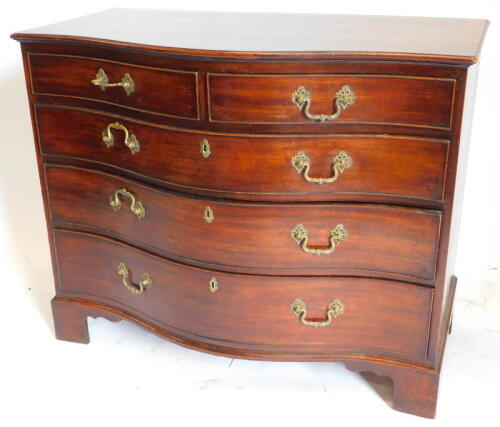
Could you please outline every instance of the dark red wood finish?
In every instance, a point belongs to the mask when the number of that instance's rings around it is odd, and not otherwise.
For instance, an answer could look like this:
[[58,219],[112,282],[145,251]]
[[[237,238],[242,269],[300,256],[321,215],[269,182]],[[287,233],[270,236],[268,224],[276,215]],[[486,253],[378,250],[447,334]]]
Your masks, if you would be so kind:
[[[341,59],[327,60],[319,58],[315,61],[294,59],[285,56],[281,59],[274,58],[263,61],[247,59],[243,61],[227,58],[168,55],[162,55],[124,48],[114,48],[104,43],[55,43],[42,39],[34,43],[25,43],[29,48],[30,54],[46,54],[68,56],[79,56],[107,61],[115,61],[143,67],[152,67],[162,69],[196,72],[198,76],[198,102],[200,113],[199,120],[155,114],[144,110],[132,110],[134,118],[158,124],[171,125],[203,131],[207,130],[234,133],[291,133],[295,134],[354,133],[364,133],[424,136],[447,139],[457,130],[457,125],[450,129],[433,128],[402,124],[397,126],[380,123],[363,123],[342,121],[320,123],[301,120],[294,123],[270,123],[266,124],[211,122],[208,115],[207,78],[208,73],[227,74],[282,74],[284,69],[291,74],[307,75],[330,74],[410,75],[418,77],[452,79],[456,81],[453,102],[452,124],[456,125],[457,114],[461,114],[460,100],[467,75],[467,66],[463,64],[424,62],[406,60],[396,61],[383,61],[369,60],[357,61]],[[35,97],[38,103],[55,104],[69,106],[77,106],[130,117],[132,111],[125,105],[109,104],[86,98],[39,95]],[[378,103],[380,109],[391,110],[391,105]],[[123,90],[116,87],[118,93]]]
[[[143,110],[166,116],[175,116],[198,119],[197,73],[179,70],[170,70],[165,68],[145,67],[109,60],[105,61],[69,55],[58,55],[30,54],[29,61],[34,95],[44,95],[63,96],[94,100],[102,103],[122,105],[134,110]],[[129,94],[121,87],[108,87],[103,90],[90,82],[95,78],[99,69],[103,69],[108,77],[110,83],[119,83],[127,72],[132,77],[135,87],[133,93]]]
[[[46,166],[46,175],[51,218],[56,224],[69,226],[80,225],[103,234],[111,233],[123,240],[128,240],[182,261],[224,270],[252,273],[310,275],[352,274],[358,276],[387,277],[405,279],[433,285],[441,216],[439,212],[410,208],[355,204],[331,204],[325,205],[233,203],[216,200],[196,199],[153,189],[130,181],[94,171],[77,168]],[[320,256],[303,252],[289,234],[297,224],[303,224],[309,232],[309,246],[328,248],[330,230],[342,223],[349,232],[349,238],[338,245],[333,253]],[[110,197],[121,187],[130,192],[144,205],[146,215],[141,220],[130,210],[131,202],[123,197],[121,210],[115,211],[110,205]],[[215,217],[210,224],[204,218],[204,207],[210,207]]]
[[345,85],[349,85],[356,97],[355,103],[342,112],[337,120],[325,123],[334,127],[343,122],[366,123],[382,123],[392,125],[409,125],[450,129],[452,125],[452,108],[455,86],[455,79],[429,78],[406,76],[341,74],[323,75],[239,75],[233,74],[229,75],[209,73],[207,77],[209,98],[209,119],[215,122],[290,123],[299,122],[312,123],[292,101],[292,95],[301,85],[311,92],[311,112],[317,114],[332,114],[335,110],[334,104],[335,93]]
[[[429,417],[434,417],[442,355],[444,351],[456,279],[448,259],[454,201],[462,188],[456,185],[458,152],[463,147],[462,120],[466,83],[470,78],[467,69],[477,58],[452,55],[368,52],[331,54],[322,52],[217,52],[176,49],[86,38],[18,34],[22,49],[58,294],[52,302],[57,337],[71,341],[88,342],[87,316],[102,316],[112,320],[128,319],[168,339],[193,348],[234,357],[275,360],[343,360],[351,370],[369,370],[394,379],[394,409]],[[214,229],[234,238],[233,251],[225,250],[216,261],[225,266],[245,257],[238,251],[237,218],[224,213],[229,206],[232,213],[294,211],[306,214],[312,245],[326,244],[326,222],[320,212],[348,212],[347,219],[359,214],[366,248],[386,247],[384,257],[392,260],[384,273],[366,272],[365,278],[334,276],[262,276],[262,269],[249,276],[182,265],[94,234],[101,234],[173,258],[177,256],[152,248],[166,243],[143,218],[143,232],[124,201],[121,213],[110,211],[107,204],[78,207],[104,196],[108,185],[125,183],[145,195],[155,224],[161,224],[157,207],[172,213],[175,228],[186,230],[182,238]],[[332,288],[350,302],[345,312],[342,347],[329,346],[328,329],[303,327],[284,304],[295,295],[311,301],[311,316],[325,317],[325,296]],[[354,163],[331,188],[312,189],[289,164],[291,154],[306,147],[312,160],[314,177],[327,174],[330,157],[340,148],[353,153]],[[334,94],[341,83],[351,85],[358,101],[337,121],[317,124],[306,119],[290,99],[296,83],[312,90],[313,113],[331,113]],[[128,294],[115,270],[120,258],[130,265],[133,279],[146,268],[159,272],[153,290],[163,293],[176,292],[187,308],[182,313],[166,299],[141,306],[141,296]],[[132,155],[118,143],[108,151],[98,136],[108,120],[125,122],[141,140],[145,156]],[[242,308],[248,322],[283,320],[275,328],[260,326],[258,338],[248,327],[245,346],[222,338],[237,336],[224,310],[235,310],[240,297],[250,302]],[[126,96],[120,87],[102,91],[88,83],[103,64],[113,82],[129,71],[134,76],[141,97]],[[295,353],[285,335],[296,328],[300,343],[315,343],[309,330],[323,334],[318,342],[328,350],[315,352],[310,345]],[[75,179],[75,191],[61,186],[62,170],[81,173],[84,168],[105,179]],[[206,331],[215,341],[201,339],[192,316],[205,310],[211,320]],[[386,213],[398,213],[386,241],[376,241]],[[289,229],[280,221],[255,222],[255,214],[240,219],[244,228],[252,222],[284,232]],[[209,159],[198,158],[199,138],[208,137],[214,153]],[[198,208],[209,203],[215,206],[215,222],[206,225]],[[218,292],[211,294],[206,276],[223,278]],[[334,251],[332,260],[353,242],[359,244],[356,233]],[[161,191],[158,186],[197,194],[196,199]],[[187,201],[191,211],[181,209],[184,203],[166,206],[166,199]],[[190,240],[184,249],[179,238],[178,249],[203,251]],[[262,303],[271,288],[272,314]],[[366,251],[356,256],[369,263],[377,260]],[[360,272],[332,269],[330,273],[354,275]],[[175,277],[182,277],[191,287],[176,284]],[[371,329],[381,342],[377,343],[366,333]],[[303,255],[288,235],[290,248]],[[160,301],[171,307],[164,312],[158,309]],[[260,163],[257,155],[260,148],[267,156]],[[405,205],[409,209],[380,205],[380,203]],[[291,252],[279,249],[286,263]],[[179,162],[174,166],[164,160],[172,156]],[[386,280],[399,270],[399,281]],[[167,82],[172,92],[157,89]],[[267,235],[274,230],[259,230],[257,236]],[[247,204],[221,198],[250,200]],[[342,325],[342,315],[330,326]],[[286,348],[268,346],[280,341]],[[80,65],[70,70],[67,61]],[[266,205],[261,201],[286,202]],[[358,202],[351,205],[330,202]]]
[[[240,349],[253,349],[270,352],[280,351],[306,355],[337,352],[385,355],[417,360],[425,360],[430,309],[433,291],[425,287],[407,285],[399,282],[369,279],[276,277],[238,275],[204,270],[169,262],[110,240],[72,232],[56,232],[57,255],[60,263],[58,292],[62,295],[94,300],[123,308],[179,335],[188,335],[197,340],[215,345],[225,344]],[[303,325],[290,309],[290,304],[299,297],[307,303],[308,319],[323,320],[326,316],[326,307],[335,298],[341,299],[346,311],[334,320],[329,327],[316,328]],[[122,279],[117,273],[117,265],[122,262],[129,268],[132,282],[137,282],[144,271],[150,274],[153,286],[140,295],[132,294],[122,283]],[[209,281],[213,276],[218,280],[218,290],[214,293],[209,290]]]
[[[62,156],[88,160],[113,167],[119,171],[132,171],[138,178],[151,177],[162,180],[170,188],[201,194],[251,200],[328,201],[364,198],[373,201],[386,200],[402,203],[442,203],[448,150],[448,140],[395,136],[339,134],[311,136],[297,135],[237,135],[190,131],[168,127],[155,126],[132,119],[103,113],[50,105],[38,105],[36,109],[38,126],[43,154],[54,156]],[[292,165],[291,159],[302,150],[311,158],[311,177],[328,177],[332,175],[332,158],[344,150],[353,160],[352,166],[333,183],[322,185],[307,182]],[[108,124],[117,121],[125,126],[140,142],[140,153],[134,154],[123,144],[124,134],[120,131],[114,131],[116,144],[108,149],[100,136]],[[211,153],[206,159],[200,153],[200,144],[204,138],[208,141]]]
[[14,34],[14,38],[23,41],[47,40],[68,43],[76,42],[111,46],[115,48],[125,47],[150,53],[162,53],[200,57],[260,60],[279,59],[307,60],[332,59],[368,60],[375,58],[382,60],[399,60],[404,59],[443,63],[473,64],[477,61],[488,23],[486,20],[418,17],[277,13],[264,13],[125,9],[108,9],[94,14]]

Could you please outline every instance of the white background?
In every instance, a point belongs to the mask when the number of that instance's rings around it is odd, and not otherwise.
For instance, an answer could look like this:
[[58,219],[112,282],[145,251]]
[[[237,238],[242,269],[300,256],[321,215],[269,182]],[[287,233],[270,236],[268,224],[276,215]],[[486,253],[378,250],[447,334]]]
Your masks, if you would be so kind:
[[281,12],[302,12],[487,18],[491,23],[483,49],[472,135],[456,272],[459,278],[455,314],[454,333],[450,336],[442,375],[436,426],[467,424],[499,426],[500,368],[500,164],[499,124],[500,120],[500,11],[497,1],[372,1],[263,1],[241,2],[216,0],[180,2],[160,1],[67,1],[4,2],[0,14],[0,262],[0,334],[2,345],[0,357],[0,426],[47,425],[60,426],[149,425],[264,426],[384,424],[388,426],[430,425],[430,421],[392,411],[379,397],[372,385],[387,398],[389,388],[386,380],[370,376],[371,386],[360,375],[347,371],[342,364],[254,362],[211,356],[176,346],[127,323],[113,324],[101,319],[89,321],[92,344],[86,346],[58,341],[54,337],[49,302],[53,294],[53,282],[19,46],[8,37],[13,32],[47,24],[112,7],[170,8]]

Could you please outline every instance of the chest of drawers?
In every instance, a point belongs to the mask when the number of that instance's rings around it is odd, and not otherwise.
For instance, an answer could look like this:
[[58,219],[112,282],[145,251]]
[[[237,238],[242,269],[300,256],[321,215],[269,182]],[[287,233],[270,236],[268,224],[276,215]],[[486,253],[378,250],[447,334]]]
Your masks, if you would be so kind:
[[88,343],[87,316],[102,317],[115,321],[126,319],[184,346],[216,354],[253,359],[343,361],[350,370],[375,372],[394,380],[394,409],[428,417],[434,417],[442,359],[450,322],[456,281],[453,265],[477,61],[487,22],[474,20],[299,15],[273,15],[113,10],[12,36],[21,42],[57,291],[52,303],[56,335],[59,339]]

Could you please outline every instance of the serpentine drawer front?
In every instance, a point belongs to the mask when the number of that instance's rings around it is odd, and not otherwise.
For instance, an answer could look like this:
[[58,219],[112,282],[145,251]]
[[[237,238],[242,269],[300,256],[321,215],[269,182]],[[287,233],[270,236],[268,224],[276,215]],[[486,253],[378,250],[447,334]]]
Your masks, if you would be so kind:
[[[154,324],[176,331],[184,331],[209,344],[223,346],[229,342],[236,348],[246,349],[255,348],[271,350],[277,348],[306,353],[311,345],[314,353],[342,351],[401,356],[421,361],[425,356],[430,314],[429,310],[433,289],[390,281],[368,279],[326,278],[255,277],[204,270],[170,262],[108,239],[96,238],[86,234],[56,231],[58,254],[62,267],[60,271],[61,293],[68,296],[96,299],[105,303],[118,304],[126,310],[147,314]],[[305,320],[328,321],[327,306],[336,299],[340,305],[328,325],[305,325],[290,306],[299,298],[306,304]],[[118,270],[120,263],[130,272],[127,280],[133,287],[137,285],[144,273],[148,273],[151,286],[138,295],[126,287]],[[213,289],[210,282],[217,284]]]
[[[257,270],[271,274],[332,274],[337,273],[399,278],[403,275],[406,279],[433,285],[441,216],[439,212],[420,209],[360,204],[338,204],[324,205],[233,203],[216,200],[197,199],[157,190],[109,175],[78,168],[46,166],[46,173],[51,219],[60,225],[75,224],[96,229],[102,234],[108,232],[121,238],[159,251],[181,261],[221,269],[253,273]],[[137,202],[141,202],[142,210],[133,212]],[[324,253],[314,254],[311,248],[318,249]],[[113,205],[116,199],[120,205],[119,210]],[[304,230],[300,237],[299,228]]]
[[[372,200],[385,202],[392,200],[402,203],[410,199],[413,203],[442,202],[449,144],[447,140],[412,137],[349,134],[339,135],[306,136],[221,134],[190,132],[169,128],[158,128],[138,121],[117,116],[50,105],[37,105],[36,112],[42,151],[48,155],[62,155],[94,161],[132,172],[137,176],[157,178],[172,188],[185,191],[252,200],[262,199],[299,201],[307,199],[328,201],[337,198],[356,200],[361,195]],[[113,140],[110,144],[108,132]]]
[[[316,76],[304,75],[231,75],[209,74],[208,79],[210,97],[209,101],[211,121],[267,123],[280,122],[315,122],[335,124],[335,120],[360,123],[384,123],[392,125],[405,125],[431,127],[450,129],[452,124],[451,116],[455,85],[455,79],[426,78],[415,76],[377,76],[349,74],[345,75],[320,75]],[[266,106],[262,109],[262,99],[266,99]]]
[[349,369],[391,377],[394,384],[394,409],[426,417],[434,417],[443,355],[450,324],[455,285],[453,257],[464,176],[468,130],[479,52],[488,22],[479,20],[318,15],[270,15],[132,10],[119,9],[12,35],[21,43],[57,290],[51,303],[57,339],[89,343],[87,316],[129,320],[177,344],[220,355],[263,360],[343,361]]
[[37,95],[50,95],[72,97],[95,100],[112,105],[120,105],[135,110],[144,110],[164,115],[185,117],[194,119],[198,119],[197,90],[197,73],[184,71],[140,66],[126,63],[67,55],[30,54],[28,58],[33,86],[33,93]]

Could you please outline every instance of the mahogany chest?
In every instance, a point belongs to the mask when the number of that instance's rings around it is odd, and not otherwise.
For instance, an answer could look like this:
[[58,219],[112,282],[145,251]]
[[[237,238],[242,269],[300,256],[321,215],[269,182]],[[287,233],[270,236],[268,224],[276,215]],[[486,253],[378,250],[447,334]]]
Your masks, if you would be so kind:
[[450,323],[456,280],[453,267],[475,78],[480,47],[488,22],[479,20],[317,15],[277,15],[121,10],[112,10],[11,36],[21,43],[56,285],[52,307],[57,339],[88,343],[87,316],[117,320],[126,319],[183,346],[231,357],[272,360],[342,361],[351,369],[392,377],[395,409],[427,417],[434,417],[443,352]]

